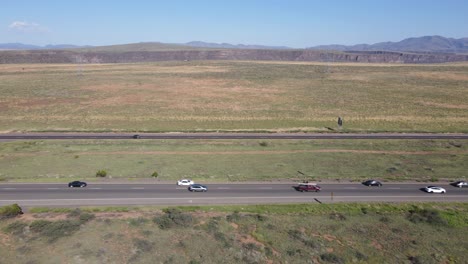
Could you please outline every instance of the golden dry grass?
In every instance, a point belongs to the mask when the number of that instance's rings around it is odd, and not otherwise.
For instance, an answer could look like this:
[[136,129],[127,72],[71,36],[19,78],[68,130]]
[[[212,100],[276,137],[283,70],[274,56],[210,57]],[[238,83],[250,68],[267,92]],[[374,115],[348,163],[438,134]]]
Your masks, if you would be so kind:
[[169,131],[252,130],[291,131],[299,127],[307,131],[320,131],[336,127],[336,118],[341,115],[345,121],[344,129],[348,131],[405,131],[462,132],[468,131],[468,66],[464,64],[419,65],[314,63],[294,62],[195,61],[191,62],[166,62],[147,64],[7,65],[0,65],[0,131],[24,130],[29,131],[56,130],[83,131]]

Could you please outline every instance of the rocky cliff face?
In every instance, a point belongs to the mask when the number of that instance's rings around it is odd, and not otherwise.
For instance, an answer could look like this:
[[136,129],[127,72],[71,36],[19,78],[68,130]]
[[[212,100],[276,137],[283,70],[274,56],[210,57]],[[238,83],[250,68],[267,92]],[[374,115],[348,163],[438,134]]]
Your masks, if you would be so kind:
[[306,61],[329,62],[349,62],[372,63],[438,63],[462,61],[468,61],[468,55],[436,53],[409,53],[393,52],[371,51],[340,52],[307,50],[281,50],[221,49],[219,50],[209,50],[149,51],[111,52],[79,52],[67,50],[45,50],[23,51],[0,51],[0,63],[4,64],[23,63],[126,63],[145,62],[168,61],[201,60],[256,60],[279,61]]

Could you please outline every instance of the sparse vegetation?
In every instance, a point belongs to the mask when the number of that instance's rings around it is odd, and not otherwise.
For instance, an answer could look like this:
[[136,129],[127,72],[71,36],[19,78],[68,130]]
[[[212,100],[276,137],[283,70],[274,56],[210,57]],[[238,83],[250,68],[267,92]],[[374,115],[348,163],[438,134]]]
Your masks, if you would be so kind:
[[[131,208],[126,212],[119,210],[113,212],[88,208],[63,212],[42,210],[19,220],[11,219],[0,222],[0,237],[9,244],[0,243],[0,250],[4,263],[15,263],[19,252],[24,256],[24,263],[33,260],[40,263],[59,262],[55,260],[75,258],[88,263],[99,263],[105,260],[109,262],[146,263],[159,259],[164,263],[252,263],[295,263],[301,260],[315,259],[324,263],[395,263],[407,261],[411,263],[462,263],[465,257],[466,236],[464,231],[468,228],[468,203],[419,203],[415,204],[397,203],[378,203],[366,205],[367,214],[362,213],[363,205],[358,203],[341,203],[325,205],[312,204],[232,206],[205,206],[158,209],[145,209]],[[150,221],[155,213],[159,216],[166,216],[173,228],[160,228],[158,221]],[[346,221],[330,221],[329,217],[331,213],[346,215]],[[91,211],[98,215],[81,223],[80,218]],[[410,222],[412,218],[423,219]],[[440,224],[440,219],[444,219],[446,223]],[[432,250],[437,244],[437,251]],[[53,248],[54,255],[49,254]]]
[[[0,131],[188,131],[306,131],[325,131],[336,126],[336,118],[340,116],[347,121],[341,131],[371,132],[375,131],[412,132],[468,132],[467,91],[468,71],[466,63],[421,65],[365,64],[259,61],[172,61],[166,62],[131,64],[86,64],[78,77],[75,64],[44,64],[28,65],[1,64],[0,109]],[[76,111],[87,105],[89,111]],[[32,82],[35,89],[30,89]]]
[[[294,181],[310,180],[315,181],[335,179],[361,181],[367,178],[378,178],[384,181],[401,181],[416,180],[428,182],[432,179],[442,181],[457,179],[468,170],[468,144],[455,148],[446,140],[362,140],[358,142],[350,140],[278,140],[266,147],[260,146],[257,140],[153,140],[149,141],[113,140],[66,140],[62,141],[21,141],[0,143],[0,154],[8,158],[0,158],[1,175],[9,181],[52,181],[69,182],[71,177],[85,180],[93,177],[97,171],[107,168],[112,168],[112,178],[117,179],[139,178],[147,180],[154,171],[156,159],[158,168],[158,180],[179,180],[181,175],[200,181],[268,181],[278,179],[288,179]],[[73,158],[77,154],[81,155],[79,159]]]
[[153,218],[153,222],[157,223],[161,229],[168,229],[172,227],[190,227],[193,225],[194,221],[193,217],[189,214],[183,212],[176,208],[168,208],[164,210],[164,215]]

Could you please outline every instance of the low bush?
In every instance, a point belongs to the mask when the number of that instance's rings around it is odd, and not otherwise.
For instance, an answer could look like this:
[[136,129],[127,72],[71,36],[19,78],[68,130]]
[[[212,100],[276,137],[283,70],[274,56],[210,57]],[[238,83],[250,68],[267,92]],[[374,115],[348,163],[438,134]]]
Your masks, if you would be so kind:
[[407,217],[408,220],[414,223],[426,223],[434,225],[447,225],[447,221],[441,217],[441,216],[437,210],[431,209],[423,209],[415,207],[414,208],[409,210]]
[[81,222],[82,224],[87,222],[95,218],[95,215],[90,213],[82,213],[79,217],[80,224]]
[[0,208],[0,220],[3,219],[16,217],[17,216],[23,214],[23,212],[21,208],[18,204],[11,204],[13,205],[9,205],[1,207]]
[[330,219],[335,220],[343,221],[347,220],[347,217],[343,214],[336,212],[334,212],[329,215]]
[[154,245],[150,242],[146,240],[139,239],[135,239],[134,241],[134,245],[136,248],[138,252],[148,252],[152,250],[153,246]]
[[30,230],[35,233],[45,236],[49,238],[49,242],[53,242],[62,237],[68,236],[74,233],[79,230],[81,224],[79,221],[71,220],[50,221],[42,220],[35,220],[30,225]]
[[96,177],[106,177],[107,175],[107,171],[104,170],[100,170],[96,172]]
[[236,222],[241,220],[241,216],[238,211],[235,211],[231,214],[226,216],[226,220],[230,222]]
[[22,233],[25,227],[28,226],[26,223],[18,221],[15,221],[7,226],[3,229],[5,232],[10,233],[14,235],[18,235]]
[[161,229],[167,229],[176,226],[185,227],[189,227],[193,225],[194,221],[193,217],[189,214],[182,213],[182,211],[176,208],[168,208],[163,210],[165,213],[165,215],[153,218],[153,222],[157,223]]
[[324,253],[320,255],[321,260],[325,261],[326,262],[339,264],[344,263],[346,262],[340,257],[333,253]]

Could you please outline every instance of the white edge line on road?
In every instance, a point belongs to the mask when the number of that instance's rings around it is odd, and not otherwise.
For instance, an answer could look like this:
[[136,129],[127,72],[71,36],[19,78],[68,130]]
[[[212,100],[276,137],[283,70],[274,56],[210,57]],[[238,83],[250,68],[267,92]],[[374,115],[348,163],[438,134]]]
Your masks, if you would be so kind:
[[[219,199],[220,197],[188,197],[166,198],[114,198],[82,199],[44,199],[22,200],[13,199],[9,200],[0,200],[0,202],[7,202],[14,201],[21,202],[58,201],[115,201],[122,200],[120,201],[133,200],[200,200]],[[448,197],[454,197],[461,198],[463,197],[468,199],[468,196],[450,195],[443,195],[416,196],[360,196],[334,196],[334,199],[341,198],[432,198],[437,197],[441,198]],[[224,199],[298,199],[311,198],[309,199],[318,198],[327,198],[327,196],[293,196],[291,197],[222,197]]]

